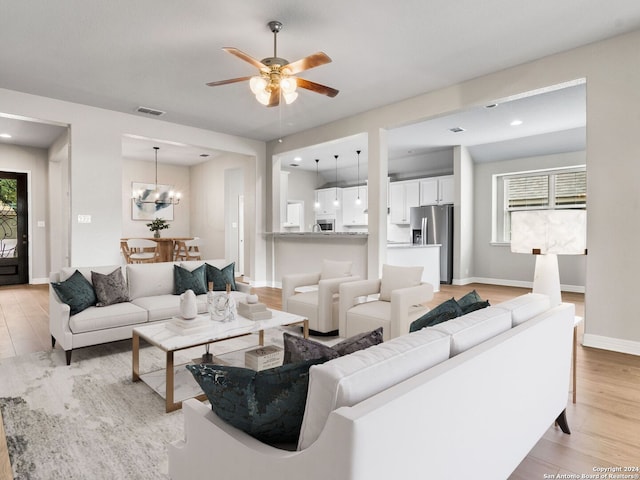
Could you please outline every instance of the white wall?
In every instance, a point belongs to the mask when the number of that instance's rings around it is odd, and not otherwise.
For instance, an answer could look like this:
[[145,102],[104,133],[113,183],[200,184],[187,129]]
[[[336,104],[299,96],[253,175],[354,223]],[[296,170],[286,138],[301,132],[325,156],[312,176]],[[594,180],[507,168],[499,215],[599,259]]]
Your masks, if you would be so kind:
[[[61,235],[63,230],[70,230],[70,257],[67,262],[75,266],[90,266],[100,264],[114,264],[120,262],[119,241],[123,232],[122,207],[123,162],[121,154],[121,138],[126,134],[171,141],[245,155],[252,159],[252,190],[260,199],[264,195],[265,173],[265,146],[263,142],[175,124],[139,115],[121,113],[4,89],[0,89],[0,104],[4,113],[70,125],[70,181],[69,224],[51,225],[50,236]],[[266,254],[263,241],[252,237],[250,255],[246,259],[254,278],[264,278]],[[264,201],[257,205],[253,196],[254,203],[250,210],[253,216],[246,219],[251,223],[253,235],[264,230]],[[80,214],[91,215],[92,224],[79,224],[76,217]]]
[[[0,170],[15,172],[27,173],[29,183],[27,188],[30,201],[28,216],[28,227],[30,244],[29,253],[31,270],[29,274],[30,282],[42,283],[48,281],[48,255],[46,225],[48,218],[48,212],[46,202],[48,195],[48,152],[43,149],[4,144],[0,143]],[[37,227],[37,221],[45,221],[45,227]]]
[[[49,264],[45,267],[48,272],[57,272],[64,266],[68,265],[70,252],[69,233],[68,227],[70,223],[69,212],[70,191],[69,184],[69,133],[67,129],[54,143],[49,150],[48,187],[48,213],[46,233],[48,240]],[[52,231],[56,231],[56,235],[52,235]],[[60,228],[66,224],[67,228]]]
[[[504,161],[475,164],[475,174],[473,202],[474,227],[473,231],[474,245],[473,257],[474,265],[471,275],[477,280],[489,283],[530,287],[532,283],[535,263],[535,256],[511,253],[509,244],[491,244],[492,232],[492,214],[493,204],[492,179],[494,175],[541,169],[582,165],[586,164],[586,151],[525,158]],[[586,261],[585,256],[559,256],[560,281],[564,289],[570,291],[583,291],[586,277],[585,271]],[[587,180],[591,180],[591,170],[587,167]],[[588,207],[592,200],[589,196],[587,201]]]
[[[126,238],[135,237],[145,237],[150,238],[153,234],[146,225],[151,220],[132,220],[132,182],[141,183],[155,183],[155,166],[154,162],[132,160],[124,158],[122,165],[121,201],[122,207],[121,213],[122,219],[122,237]],[[175,190],[181,192],[181,199],[179,204],[174,206],[174,220],[169,222],[170,228],[160,232],[162,237],[186,237],[191,236],[190,219],[190,210],[192,194],[190,184],[190,168],[186,166],[169,165],[160,163],[158,167],[158,184],[173,185]]]
[[476,220],[474,196],[474,163],[466,147],[458,146],[453,149],[454,161],[455,185],[454,218],[454,251],[453,284],[464,284],[469,283],[471,274],[473,276],[474,246],[475,242],[474,227]]
[[[384,197],[377,194],[376,187],[386,189],[380,176],[387,171],[386,160],[375,163],[385,155],[375,144],[387,141],[381,137],[385,129],[454,112],[464,108],[502,101],[525,92],[539,91],[548,87],[587,78],[587,100],[588,228],[588,255],[586,259],[585,344],[640,354],[640,322],[635,321],[636,303],[633,289],[640,266],[640,255],[635,241],[640,235],[640,222],[635,221],[640,213],[640,203],[637,198],[637,180],[640,176],[640,150],[636,133],[640,130],[640,118],[634,106],[640,104],[640,70],[637,65],[640,30],[627,34],[560,53],[444,88],[287,137],[286,146],[274,141],[267,144],[267,159],[285,149],[292,150],[345,137],[365,131],[369,134],[369,168],[384,165],[384,171],[369,175],[369,188],[376,193],[369,198],[370,225],[385,231],[384,235],[369,235],[369,273],[377,271],[383,258],[381,242],[386,241],[386,226],[382,218],[371,218],[383,205]],[[476,237],[477,243],[484,240]]]
[[[191,235],[200,237],[203,241],[202,252],[204,257],[212,259],[225,258],[229,250],[226,245],[226,226],[228,222],[227,208],[233,209],[236,205],[228,206],[225,202],[225,180],[227,171],[241,169],[243,182],[242,188],[244,192],[245,216],[244,228],[245,234],[245,267],[249,267],[248,262],[256,248],[254,239],[259,235],[261,239],[263,230],[257,230],[261,227],[256,224],[257,209],[256,190],[256,172],[254,159],[250,156],[233,154],[225,154],[198,165],[191,167],[190,178],[192,203],[190,208],[191,228]],[[261,278],[256,278],[252,270],[245,270],[244,274],[252,280],[262,282]],[[259,261],[264,261],[262,256]]]

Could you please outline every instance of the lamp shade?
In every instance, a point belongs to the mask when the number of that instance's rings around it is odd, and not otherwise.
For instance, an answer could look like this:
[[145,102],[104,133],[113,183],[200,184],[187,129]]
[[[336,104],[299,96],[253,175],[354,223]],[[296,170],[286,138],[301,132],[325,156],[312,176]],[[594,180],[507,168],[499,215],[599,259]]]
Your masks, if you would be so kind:
[[511,213],[511,251],[515,253],[528,253],[574,255],[584,255],[586,250],[586,210],[567,209],[565,210],[543,210],[515,211]]

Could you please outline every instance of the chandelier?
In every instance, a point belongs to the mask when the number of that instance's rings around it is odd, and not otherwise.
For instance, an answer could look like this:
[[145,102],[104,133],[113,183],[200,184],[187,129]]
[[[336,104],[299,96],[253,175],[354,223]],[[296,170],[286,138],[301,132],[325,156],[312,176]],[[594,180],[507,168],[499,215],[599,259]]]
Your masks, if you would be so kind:
[[158,153],[159,147],[154,146],[155,154],[155,182],[153,190],[147,188],[134,191],[132,196],[136,204],[154,204],[159,206],[170,205],[179,205],[181,194],[172,190],[164,191],[159,188],[158,181]]

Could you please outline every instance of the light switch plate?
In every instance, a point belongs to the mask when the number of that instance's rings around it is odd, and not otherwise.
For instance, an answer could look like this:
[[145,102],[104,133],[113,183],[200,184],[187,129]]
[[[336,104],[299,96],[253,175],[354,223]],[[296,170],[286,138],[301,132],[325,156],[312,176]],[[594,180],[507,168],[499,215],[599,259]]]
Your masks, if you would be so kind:
[[78,215],[78,223],[91,223],[91,215]]

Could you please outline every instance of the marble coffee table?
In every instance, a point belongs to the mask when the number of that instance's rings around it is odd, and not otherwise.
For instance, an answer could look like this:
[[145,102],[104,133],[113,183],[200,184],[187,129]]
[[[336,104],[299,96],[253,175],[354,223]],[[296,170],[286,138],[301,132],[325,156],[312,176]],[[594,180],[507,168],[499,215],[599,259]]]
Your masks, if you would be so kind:
[[[134,382],[142,380],[164,397],[166,402],[166,412],[170,412],[181,408],[183,400],[194,397],[204,401],[207,397],[202,393],[183,393],[178,400],[174,399],[174,392],[176,369],[174,362],[174,352],[243,336],[258,332],[258,345],[264,345],[264,331],[268,329],[283,326],[302,324],[304,337],[308,339],[308,319],[301,316],[270,309],[273,318],[253,321],[238,315],[233,322],[222,322],[210,321],[209,325],[195,329],[194,333],[179,334],[165,322],[134,327],[132,337],[132,378]],[[158,372],[152,372],[145,374],[140,374],[140,338],[165,352],[166,356],[165,370]],[[210,316],[207,314],[198,316],[195,320],[200,324]],[[181,368],[187,373],[187,369]]]

